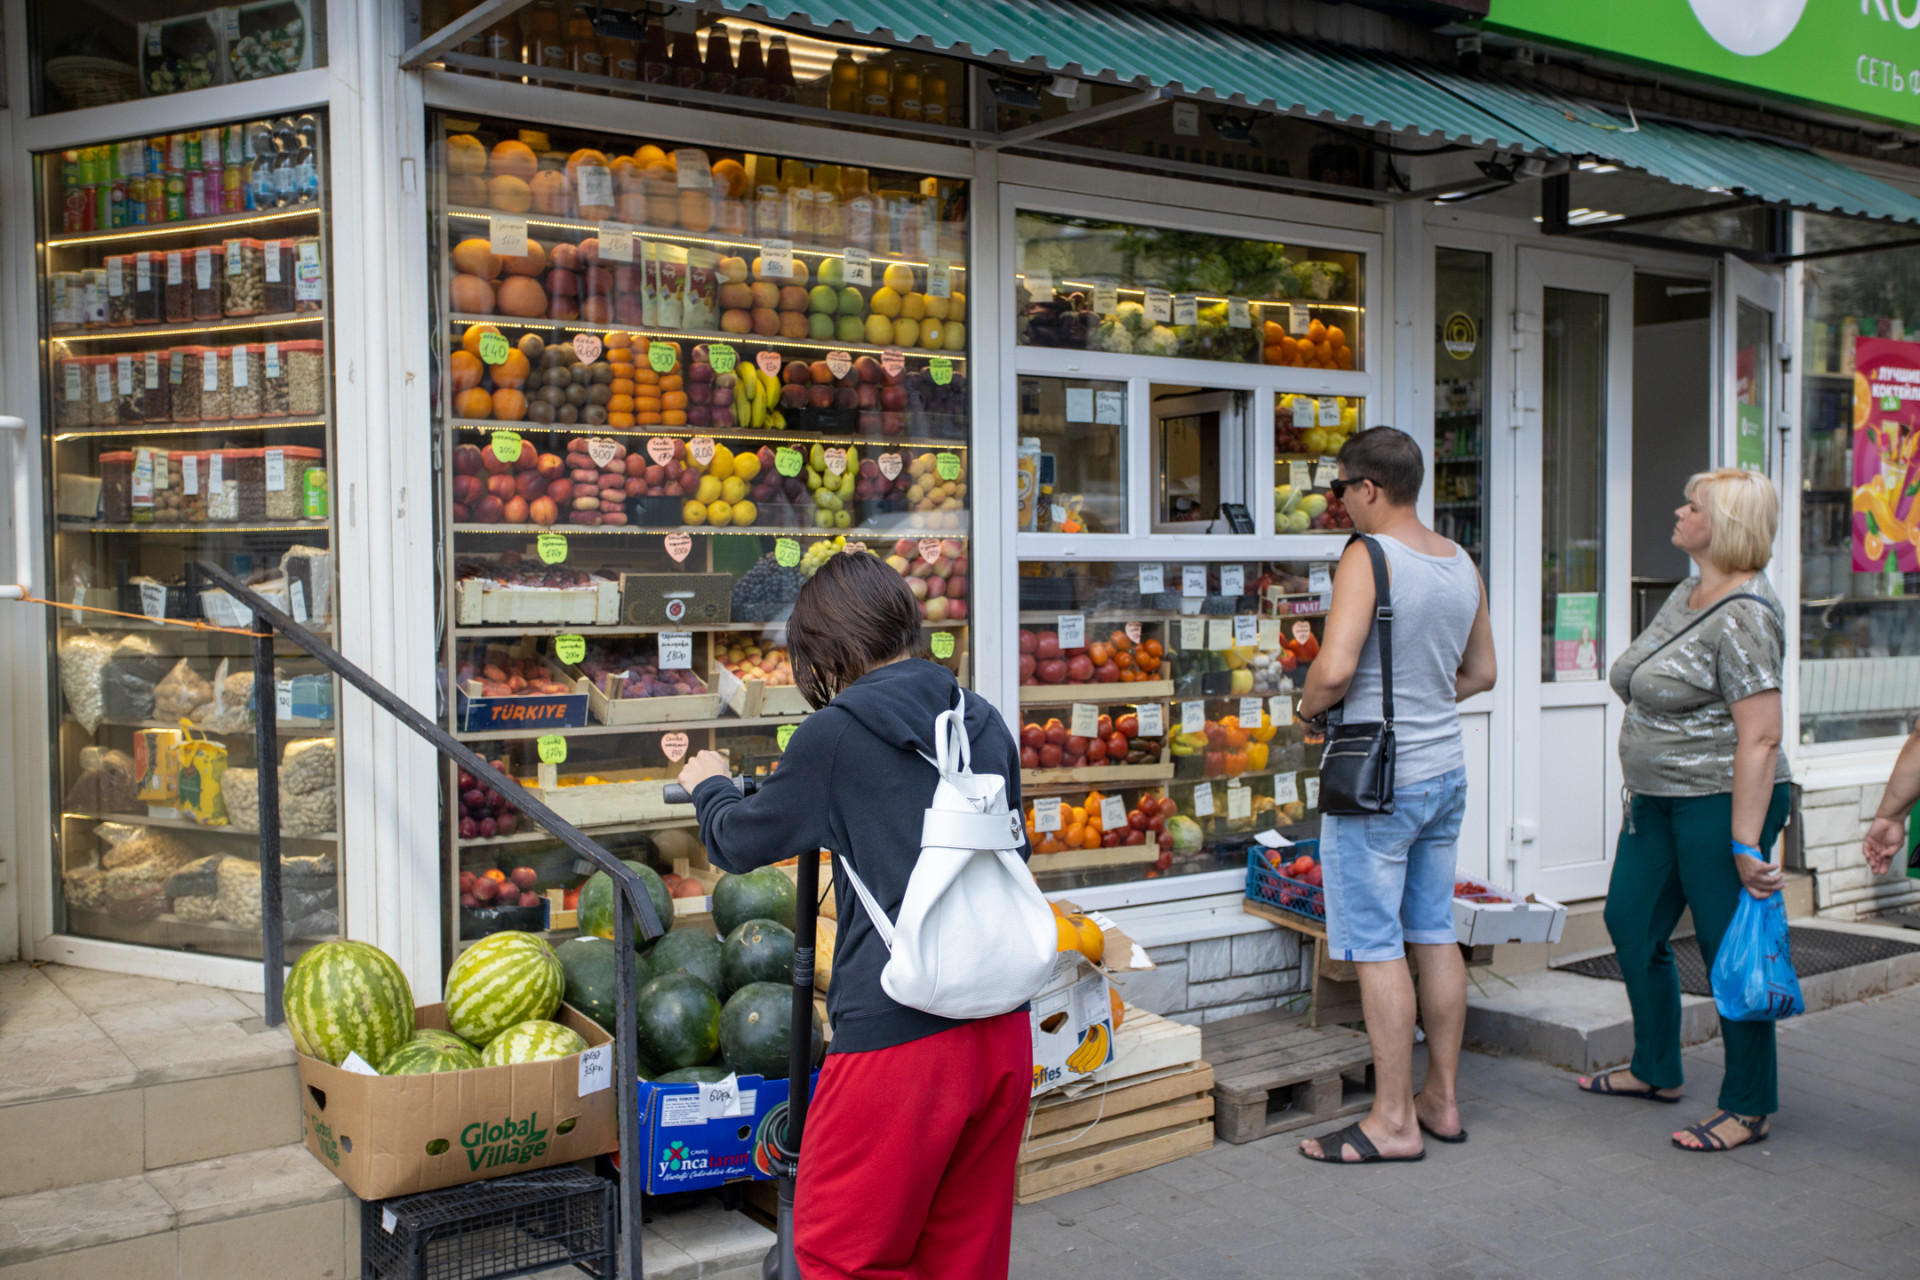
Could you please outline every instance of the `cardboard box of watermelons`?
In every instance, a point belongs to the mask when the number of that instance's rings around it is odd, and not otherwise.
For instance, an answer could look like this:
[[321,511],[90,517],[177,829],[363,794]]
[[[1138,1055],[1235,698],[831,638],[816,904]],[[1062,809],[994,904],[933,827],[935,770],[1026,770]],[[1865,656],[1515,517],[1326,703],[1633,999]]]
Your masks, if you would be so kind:
[[[612,1037],[594,1021],[567,1005],[553,1019],[577,1031],[590,1046],[586,1053],[540,1062],[418,1075],[380,1076],[298,1055],[304,1137],[307,1148],[361,1199],[373,1201],[581,1160],[618,1149]],[[443,1004],[417,1007],[416,1028],[447,1029]]]

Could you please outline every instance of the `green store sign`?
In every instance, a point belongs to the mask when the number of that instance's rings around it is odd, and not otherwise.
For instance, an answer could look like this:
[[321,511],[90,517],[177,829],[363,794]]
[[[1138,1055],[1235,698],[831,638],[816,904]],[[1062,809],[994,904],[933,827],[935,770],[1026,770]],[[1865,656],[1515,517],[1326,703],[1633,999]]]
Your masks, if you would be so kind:
[[1920,126],[1920,0],[1493,0],[1486,26],[1509,35],[1530,36],[1635,61],[1663,66],[1804,101]]

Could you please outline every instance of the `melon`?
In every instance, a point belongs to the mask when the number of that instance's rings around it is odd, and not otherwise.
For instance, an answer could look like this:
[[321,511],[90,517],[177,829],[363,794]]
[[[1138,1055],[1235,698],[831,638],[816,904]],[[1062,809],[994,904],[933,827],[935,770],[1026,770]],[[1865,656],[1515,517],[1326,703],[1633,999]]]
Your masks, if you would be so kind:
[[548,943],[533,934],[505,930],[485,937],[459,955],[448,974],[445,993],[445,1011],[449,1029],[470,1043],[483,1046],[507,1028],[523,1022],[550,1018],[562,1001],[565,979],[563,968]]
[[465,1044],[455,1046],[415,1039],[400,1046],[380,1066],[380,1074],[390,1076],[434,1073],[475,1069],[483,1065],[481,1056]]
[[725,1079],[731,1072],[725,1065],[704,1065],[679,1069],[657,1077],[652,1081],[659,1084],[716,1083]]
[[427,1043],[455,1049],[463,1049],[477,1053],[473,1046],[461,1038],[448,1031],[428,1028],[419,1028],[414,1031],[410,1043]]
[[645,977],[651,979],[682,970],[703,981],[717,993],[723,989],[723,944],[717,936],[700,929],[680,929],[659,940],[646,955],[648,967]]
[[772,920],[754,919],[742,923],[729,934],[723,946],[723,992],[728,995],[752,983],[792,984],[795,943],[792,931]]
[[[612,940],[614,931],[614,884],[606,872],[595,872],[581,889],[577,903],[578,927],[583,934]],[[664,929],[672,930],[674,922],[672,898],[658,874],[650,867],[632,860],[624,860],[624,865],[639,875]],[[633,940],[637,945],[645,941],[637,915]]]
[[637,1013],[639,1051],[648,1068],[657,1073],[709,1063],[719,1048],[722,1005],[715,991],[704,982],[688,973],[673,972],[651,980],[639,993]]
[[[618,946],[610,940],[594,937],[579,937],[564,942],[554,950],[564,970],[564,1001],[611,1032],[616,1027]],[[629,959],[634,969],[636,992],[648,976],[640,957],[629,952]]]
[[[745,986],[728,998],[720,1020],[721,1051],[726,1064],[738,1074],[780,1078],[788,1074],[790,1038],[794,989],[789,985],[759,982]],[[817,1012],[811,1012],[811,1063],[817,1067],[824,1055],[824,1042]]]
[[724,876],[715,886],[712,895],[712,913],[716,930],[723,936],[728,936],[741,924],[751,919],[773,920],[791,930],[796,921],[796,894],[793,881],[777,868],[764,867],[745,874]]
[[353,1052],[375,1067],[412,1036],[414,1025],[414,1000],[405,974],[391,957],[372,944],[336,939],[317,944],[304,953],[294,965],[284,984],[283,1010],[297,1051],[336,1067]]
[[589,1047],[579,1033],[561,1024],[541,1019],[522,1021],[506,1029],[492,1039],[481,1056],[481,1065],[494,1066],[529,1063],[567,1057],[583,1052]]

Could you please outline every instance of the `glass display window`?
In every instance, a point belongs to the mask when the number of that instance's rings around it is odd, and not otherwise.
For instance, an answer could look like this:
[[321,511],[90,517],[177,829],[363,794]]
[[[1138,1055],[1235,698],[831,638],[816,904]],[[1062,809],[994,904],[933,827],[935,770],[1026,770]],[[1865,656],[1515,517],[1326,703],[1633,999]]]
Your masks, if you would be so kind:
[[1485,577],[1488,500],[1491,490],[1491,462],[1485,413],[1490,361],[1489,330],[1492,262],[1490,254],[1442,247],[1435,250],[1433,506],[1435,531],[1459,543]]
[[252,959],[262,955],[255,719],[272,714],[278,729],[285,930],[289,955],[342,932],[336,678],[282,641],[271,688],[256,688],[248,613],[203,578],[201,561],[237,574],[315,633],[331,638],[337,613],[332,476],[334,457],[324,113],[230,122],[36,157],[50,562],[48,578],[63,607],[48,614],[59,689],[51,738],[57,790],[55,928],[75,936]]
[[1126,382],[1023,375],[1019,380],[1019,429],[1016,527],[1019,531],[1097,534],[1128,534],[1128,435],[1129,387]]
[[1277,393],[1274,398],[1274,533],[1291,535],[1350,532],[1352,525],[1343,501],[1330,490],[1338,475],[1337,453],[1348,438],[1365,427],[1365,397]]

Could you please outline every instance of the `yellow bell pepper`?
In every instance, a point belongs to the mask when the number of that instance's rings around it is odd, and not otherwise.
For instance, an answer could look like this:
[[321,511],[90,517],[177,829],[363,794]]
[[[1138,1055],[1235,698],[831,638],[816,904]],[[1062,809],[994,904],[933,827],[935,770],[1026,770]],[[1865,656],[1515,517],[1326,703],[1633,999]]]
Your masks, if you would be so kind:
[[1260,727],[1247,730],[1251,739],[1254,743],[1269,744],[1277,732],[1277,727],[1273,722],[1271,716],[1263,711],[1261,717]]
[[1247,759],[1247,768],[1249,772],[1264,772],[1267,767],[1269,756],[1269,747],[1265,742],[1256,740],[1248,744],[1245,748]]

